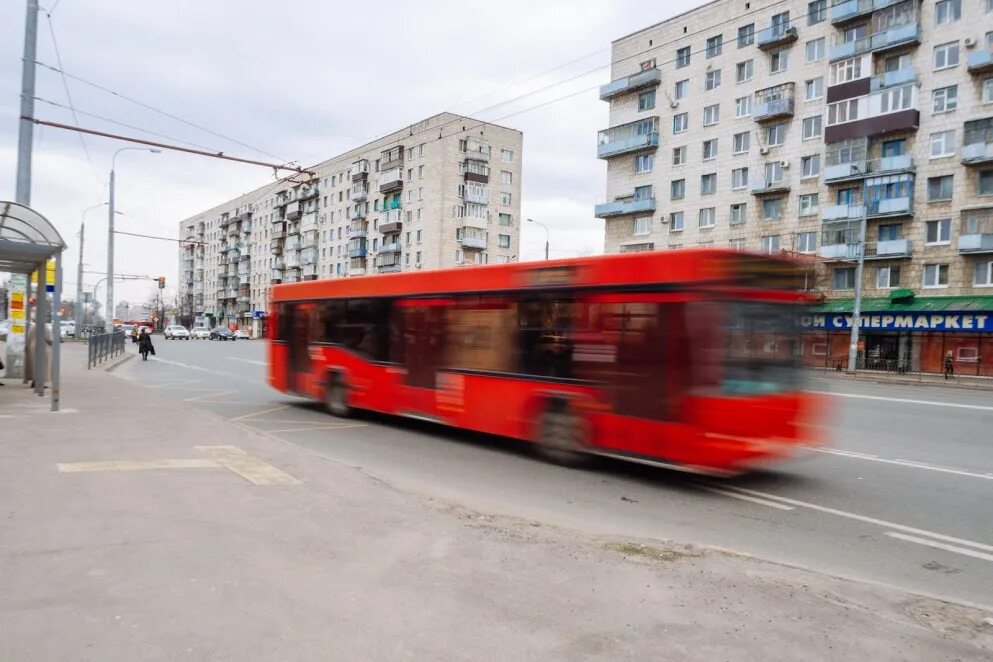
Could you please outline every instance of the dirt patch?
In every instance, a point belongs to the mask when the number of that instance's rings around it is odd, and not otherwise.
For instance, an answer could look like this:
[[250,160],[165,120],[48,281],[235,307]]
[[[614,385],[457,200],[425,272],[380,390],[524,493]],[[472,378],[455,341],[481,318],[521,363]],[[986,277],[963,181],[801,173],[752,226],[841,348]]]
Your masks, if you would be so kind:
[[648,545],[630,542],[613,542],[603,545],[604,549],[621,554],[626,557],[658,562],[673,562],[688,558],[695,558],[704,556],[703,550],[689,546],[679,546],[675,545],[665,546]]

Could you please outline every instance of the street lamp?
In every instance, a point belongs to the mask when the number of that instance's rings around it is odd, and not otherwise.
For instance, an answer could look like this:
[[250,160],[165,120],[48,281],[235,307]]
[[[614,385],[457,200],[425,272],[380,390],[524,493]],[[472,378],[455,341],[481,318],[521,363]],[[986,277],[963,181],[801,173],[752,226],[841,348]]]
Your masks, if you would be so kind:
[[858,166],[852,165],[853,170],[863,177],[861,195],[862,208],[860,217],[859,236],[857,247],[857,262],[855,278],[855,296],[854,300],[847,371],[848,374],[855,374],[857,367],[857,357],[859,341],[861,317],[862,283],[864,264],[865,246],[867,230],[867,214],[868,210],[867,187],[865,181],[866,172],[862,171]]
[[115,195],[115,167],[117,155],[124,151],[144,151],[156,154],[161,153],[161,149],[149,148],[126,147],[117,150],[112,157],[112,165],[109,180],[108,247],[107,288],[107,313],[105,323],[105,330],[109,333],[113,331],[113,293],[114,271],[114,219],[115,213],[114,209]]
[[545,260],[547,261],[549,258],[549,231],[547,226],[540,222],[533,220],[535,219],[528,218],[527,221],[538,225],[544,229],[546,237],[545,246]]
[[81,226],[79,235],[80,239],[77,280],[77,291],[74,320],[77,337],[81,334],[82,328],[85,321],[82,315],[83,283],[83,258],[84,250],[85,222],[86,214],[91,211],[107,204],[106,201],[87,208],[82,212]]

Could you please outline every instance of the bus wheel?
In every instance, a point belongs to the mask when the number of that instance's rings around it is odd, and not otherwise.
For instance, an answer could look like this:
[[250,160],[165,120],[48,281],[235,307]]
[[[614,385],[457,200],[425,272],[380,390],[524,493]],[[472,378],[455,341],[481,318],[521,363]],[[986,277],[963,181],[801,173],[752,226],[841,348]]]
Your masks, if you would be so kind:
[[351,408],[348,404],[347,399],[347,388],[343,378],[337,373],[332,373],[329,377],[325,391],[325,405],[328,411],[333,415],[340,417],[349,417],[351,414]]
[[537,450],[546,460],[566,466],[583,466],[589,463],[592,457],[584,452],[588,432],[582,418],[573,411],[566,400],[554,399],[549,401],[539,419],[537,429]]

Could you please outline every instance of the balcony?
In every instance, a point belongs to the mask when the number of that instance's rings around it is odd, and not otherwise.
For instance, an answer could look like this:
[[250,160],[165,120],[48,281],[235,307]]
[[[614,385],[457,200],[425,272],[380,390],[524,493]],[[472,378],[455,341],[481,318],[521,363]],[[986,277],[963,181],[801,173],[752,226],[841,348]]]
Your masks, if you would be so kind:
[[871,77],[870,82],[870,92],[876,92],[886,88],[904,85],[910,83],[916,83],[918,79],[918,72],[916,67],[909,66],[894,71],[882,73]]
[[398,146],[391,149],[383,151],[381,154],[380,163],[380,171],[384,172],[394,168],[399,168],[403,166],[404,161],[403,146]]
[[986,233],[964,234],[960,235],[958,239],[958,251],[962,254],[976,254],[993,253],[993,232],[984,232]]
[[763,195],[787,192],[791,189],[789,177],[784,175],[781,179],[768,179],[765,177],[755,177],[750,180],[750,192],[754,195]]
[[993,253],[993,207],[982,207],[962,210],[959,232],[958,251],[962,254],[974,254]]
[[836,183],[860,180],[870,175],[893,174],[901,172],[912,172],[916,169],[913,157],[909,155],[900,155],[871,160],[862,160],[825,166],[824,179],[826,183]]
[[874,218],[913,215],[913,197],[902,197],[888,198],[870,201],[867,206],[867,218]]
[[649,151],[657,149],[659,140],[658,125],[658,116],[640,120],[599,131],[597,156],[604,159],[644,151]]
[[241,232],[244,234],[250,234],[253,229],[252,221],[242,221],[241,226]]
[[378,250],[378,253],[381,255],[391,253],[400,253],[402,249],[398,239],[400,238],[395,238],[396,240],[389,242],[384,241]]
[[369,161],[365,159],[362,159],[353,163],[351,169],[351,177],[353,182],[364,181],[367,177],[370,170],[370,165]]
[[858,55],[871,52],[882,52],[911,44],[919,44],[921,40],[921,28],[916,15],[913,19],[904,24],[887,29],[853,41],[838,43],[831,47],[829,57],[831,61],[852,58]]
[[398,221],[391,221],[393,222],[380,223],[378,227],[379,232],[385,235],[386,234],[397,233],[402,230],[402,222]]
[[968,54],[967,61],[967,69],[970,74],[984,74],[989,72],[993,72],[993,50],[987,49],[981,50]]
[[401,267],[400,254],[398,253],[379,254],[375,259],[374,266],[382,272],[392,272],[399,271]]
[[466,186],[463,197],[466,202],[474,203],[482,205],[488,205],[489,201],[489,189],[484,187],[472,186]]
[[865,260],[879,260],[888,259],[907,258],[911,257],[912,251],[912,245],[910,239],[890,239],[866,244],[865,255]]
[[350,219],[354,221],[355,220],[365,219],[367,217],[368,209],[368,204],[358,204],[357,206],[352,208],[349,215]]
[[272,259],[272,267],[275,269],[283,269],[285,266],[285,262],[282,257],[276,257]]
[[466,147],[465,158],[470,159],[475,161],[486,162],[490,161],[491,149],[490,144],[478,137],[469,136],[465,141]]
[[484,237],[465,236],[458,240],[464,250],[486,250],[487,246],[487,239]]
[[752,109],[753,118],[758,122],[794,116],[795,96],[795,84],[791,82],[757,91],[755,95],[755,102]]
[[301,246],[301,239],[299,234],[293,234],[289,235],[285,241],[284,247],[286,251],[294,251],[298,250]]
[[299,219],[302,214],[302,208],[299,202],[291,202],[286,207],[284,219],[289,220],[294,220]]
[[823,244],[818,250],[818,255],[822,258],[828,260],[853,260],[858,258],[859,246],[857,243],[843,243],[839,244]]
[[980,142],[962,146],[962,153],[961,162],[965,165],[972,165],[993,163],[993,142]]
[[307,214],[300,223],[297,230],[301,233],[313,232],[317,230],[318,224],[316,214]]
[[363,265],[359,267],[349,267],[348,276],[361,276],[366,275],[367,271]]
[[353,221],[349,226],[348,233],[349,231],[349,238],[366,238],[368,231],[368,224],[364,221]]
[[871,14],[874,9],[873,0],[845,0],[845,1],[832,5],[830,9],[830,19],[833,25],[839,25]]
[[613,201],[601,203],[595,206],[595,217],[603,219],[633,214],[654,212],[656,208],[656,202],[654,197],[650,197],[636,198],[632,196],[627,198],[617,199]]
[[363,183],[357,183],[352,186],[351,191],[351,200],[354,202],[359,202],[367,199],[369,190],[367,184]]
[[993,117],[965,122],[964,126],[961,162],[965,165],[984,165],[993,162]]
[[231,223],[235,222],[235,218],[231,216],[223,216],[219,221],[218,227],[221,229],[227,228]]
[[462,165],[465,182],[488,183],[490,171],[489,167],[485,165],[471,161],[467,161]]
[[384,193],[401,190],[403,186],[403,176],[402,169],[398,168],[394,168],[387,171],[382,171],[379,176],[378,181],[379,189],[380,193]]
[[319,193],[319,188],[317,184],[313,184],[313,185],[301,187],[298,194],[297,199],[301,201],[318,197]]
[[367,249],[363,247],[361,248],[349,248],[348,253],[349,258],[365,258],[367,255]]
[[277,256],[282,255],[283,251],[283,246],[281,241],[277,240],[272,240],[270,243],[270,254]]
[[301,270],[301,275],[303,280],[307,281],[312,280],[316,280],[318,276],[318,269],[316,263],[311,265],[304,265]]
[[654,87],[659,85],[661,81],[661,72],[656,66],[615,80],[607,84],[600,87],[599,94],[599,98],[604,101],[608,101],[616,97],[650,87]]
[[759,49],[766,50],[772,50],[796,41],[798,37],[797,30],[789,20],[785,22],[774,24],[758,32],[755,41]]
[[846,220],[860,220],[864,212],[864,206],[857,204],[848,205],[842,204],[840,205],[832,205],[821,207],[821,214],[822,220],[826,222]]
[[237,237],[240,233],[240,228],[238,223],[233,223],[228,226],[227,235],[230,237]]
[[459,221],[463,227],[480,229],[481,230],[488,230],[489,221],[488,218],[467,215],[462,218]]

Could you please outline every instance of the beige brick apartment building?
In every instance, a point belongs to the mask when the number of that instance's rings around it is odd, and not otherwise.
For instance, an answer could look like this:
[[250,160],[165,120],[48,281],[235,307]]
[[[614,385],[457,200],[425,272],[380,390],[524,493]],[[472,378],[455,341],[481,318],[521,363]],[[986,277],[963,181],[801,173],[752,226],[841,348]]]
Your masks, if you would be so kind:
[[[596,206],[596,215],[605,220],[606,251],[619,252],[709,245],[772,252],[789,251],[818,257],[813,285],[828,301],[812,324],[825,335],[822,342],[808,344],[808,361],[829,364],[846,351],[845,327],[851,307],[861,216],[868,218],[865,251],[865,361],[906,369],[933,370],[950,350],[963,370],[993,375],[993,335],[993,296],[993,0],[718,0],[613,42],[612,81],[599,93],[610,105],[609,127],[599,134],[598,155],[607,161],[606,201]],[[990,313],[980,329],[952,316]]]
[[298,177],[270,184],[186,219],[179,224],[180,237],[199,243],[180,245],[180,297],[183,322],[206,316],[211,323],[236,323],[257,333],[265,316],[270,286],[278,283],[511,261],[519,255],[521,188],[522,134],[515,130],[444,112],[314,166],[315,178]]

